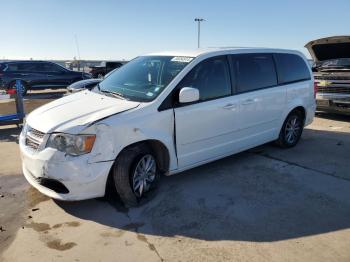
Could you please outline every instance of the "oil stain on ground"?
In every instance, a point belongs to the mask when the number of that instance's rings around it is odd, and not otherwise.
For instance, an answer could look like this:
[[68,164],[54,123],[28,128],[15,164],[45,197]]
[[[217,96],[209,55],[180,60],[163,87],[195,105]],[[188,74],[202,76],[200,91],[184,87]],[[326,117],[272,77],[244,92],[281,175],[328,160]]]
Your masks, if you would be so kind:
[[30,187],[27,192],[27,199],[29,207],[33,207],[42,202],[49,200],[50,198],[40,193],[39,191],[32,187]]
[[161,261],[165,261],[164,260],[160,255],[154,244],[150,243],[146,237],[146,236],[141,234],[137,234],[137,239],[143,242],[147,243],[148,247],[151,251],[155,252]]
[[73,242],[62,243],[61,240],[57,239],[50,241],[46,243],[47,247],[61,251],[64,251],[70,249],[78,244],[75,243]]
[[31,223],[26,225],[26,227],[31,228],[38,232],[42,232],[45,231],[50,230],[50,225],[46,223],[37,223],[33,222]]
[[71,221],[73,222],[68,222],[57,224],[56,224],[51,228],[49,224],[45,223],[39,223],[31,222],[31,223],[26,225],[27,228],[31,228],[38,232],[40,232],[47,231],[51,229],[55,229],[59,228],[63,226],[74,227],[78,227],[80,224],[80,222],[76,221]]
[[30,222],[32,223],[26,225],[27,228],[31,228],[40,233],[40,238],[46,245],[49,248],[61,251],[64,251],[72,248],[77,245],[76,243],[72,242],[62,243],[62,240],[54,238],[48,234],[50,230],[59,228],[63,226],[72,227],[78,227],[81,223],[77,221],[70,221],[72,222],[68,222],[57,224],[53,225],[55,226],[50,227],[50,225],[46,223],[40,223]]
[[117,237],[117,238],[122,236],[125,232],[126,231],[118,230],[119,231],[114,230],[113,231],[109,231],[101,233],[100,235],[103,237]]
[[53,226],[51,227],[54,229],[59,228],[63,226],[73,227],[77,227],[80,226],[80,222],[76,221],[70,221],[72,222],[68,222],[56,224]]

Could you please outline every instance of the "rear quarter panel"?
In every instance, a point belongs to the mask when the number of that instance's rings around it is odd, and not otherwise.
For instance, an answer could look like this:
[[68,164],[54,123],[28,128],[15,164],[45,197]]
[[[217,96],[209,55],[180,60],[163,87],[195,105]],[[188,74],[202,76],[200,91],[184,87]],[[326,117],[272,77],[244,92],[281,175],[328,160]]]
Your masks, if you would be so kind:
[[299,82],[287,85],[287,103],[285,113],[284,111],[281,127],[285,119],[290,112],[297,107],[304,107],[306,115],[305,118],[305,126],[309,125],[313,120],[315,112],[316,105],[315,103],[314,92],[313,79],[307,81]]

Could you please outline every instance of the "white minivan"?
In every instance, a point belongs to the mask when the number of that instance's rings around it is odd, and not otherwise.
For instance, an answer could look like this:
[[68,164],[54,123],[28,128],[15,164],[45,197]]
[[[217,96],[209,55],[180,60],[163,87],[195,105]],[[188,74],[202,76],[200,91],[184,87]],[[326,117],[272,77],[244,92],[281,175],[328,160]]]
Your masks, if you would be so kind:
[[305,57],[300,52],[288,50],[257,48],[216,48],[202,50],[156,53],[137,57],[110,75],[91,91],[82,91],[46,104],[29,114],[20,137],[20,147],[24,174],[29,183],[45,195],[62,200],[79,200],[104,196],[107,188],[113,188],[125,205],[134,206],[154,188],[162,175],[171,175],[274,140],[282,147],[288,148],[297,144],[305,126],[312,122],[315,110],[315,92],[312,74]]

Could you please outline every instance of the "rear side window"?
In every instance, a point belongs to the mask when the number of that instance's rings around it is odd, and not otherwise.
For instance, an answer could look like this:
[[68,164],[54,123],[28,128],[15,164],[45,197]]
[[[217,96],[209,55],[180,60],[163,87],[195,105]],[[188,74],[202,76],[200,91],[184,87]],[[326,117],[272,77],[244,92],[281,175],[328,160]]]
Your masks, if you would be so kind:
[[35,71],[40,72],[60,72],[64,70],[59,66],[53,63],[48,63],[42,62],[40,63],[36,63],[35,66]]
[[273,59],[272,54],[243,54],[239,55],[232,55],[232,61],[235,66],[236,70],[237,92],[240,93],[252,91],[277,85],[277,75],[276,73]]
[[281,54],[274,54],[275,59],[276,63],[279,81],[280,84],[292,83],[293,82],[302,81],[311,79],[309,69],[308,71],[308,66],[305,62],[300,56],[293,54],[285,54],[279,53]]
[[35,63],[24,62],[22,63],[9,63],[7,68],[6,71],[13,72],[22,72],[33,71]]
[[226,96],[231,95],[231,88],[229,71],[228,62],[225,56],[220,56],[205,60],[201,62],[192,69],[181,82],[179,85],[180,88],[185,87],[189,87],[198,88],[200,95],[200,100],[203,101]]
[[35,63],[22,63],[24,64],[20,64],[18,68],[19,68],[20,71],[35,71]]

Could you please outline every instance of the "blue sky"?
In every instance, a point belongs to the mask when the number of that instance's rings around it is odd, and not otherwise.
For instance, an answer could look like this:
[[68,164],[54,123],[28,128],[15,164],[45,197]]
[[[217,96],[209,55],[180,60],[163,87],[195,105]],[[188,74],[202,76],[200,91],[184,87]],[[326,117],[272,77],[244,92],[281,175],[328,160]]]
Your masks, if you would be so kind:
[[1,23],[0,46],[0,59],[72,59],[77,53],[74,36],[77,35],[80,51],[81,59],[129,59],[141,54],[155,51],[197,48],[197,27],[194,21],[194,17],[204,17],[207,21],[202,24],[201,47],[223,46],[250,46],[275,47],[297,49],[307,53],[303,46],[310,40],[326,36],[350,34],[349,9],[350,11],[350,0],[269,0],[211,0],[196,1],[184,0],[169,1],[153,0],[142,1],[130,0],[100,1],[64,0],[0,0]]

